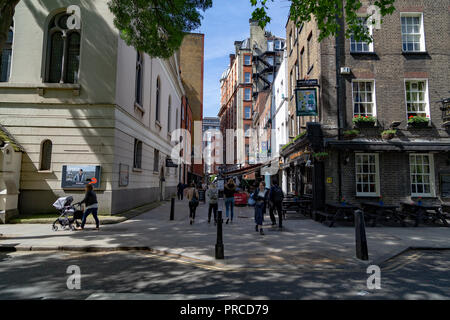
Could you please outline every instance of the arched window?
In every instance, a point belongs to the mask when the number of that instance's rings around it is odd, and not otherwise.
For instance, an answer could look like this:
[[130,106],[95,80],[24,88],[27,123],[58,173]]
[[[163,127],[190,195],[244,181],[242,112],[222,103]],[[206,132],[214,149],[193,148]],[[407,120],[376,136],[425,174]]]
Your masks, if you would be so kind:
[[77,83],[79,76],[80,50],[81,40],[80,30],[69,30],[67,26],[67,20],[70,15],[65,12],[55,15],[50,21],[48,29],[47,65],[46,74],[46,81],[50,83]]
[[41,145],[40,167],[41,172],[42,171],[49,171],[51,168],[52,147],[52,143],[51,140],[45,140]]
[[158,76],[156,84],[156,121],[159,122],[160,122],[160,102],[161,88],[160,79]]
[[138,52],[137,54],[136,65],[136,83],[135,102],[140,106],[142,106],[142,96],[143,88],[142,90],[143,82],[143,57],[142,53]]
[[142,167],[142,141],[135,139],[134,146],[134,160],[133,167],[137,169],[141,169]]
[[0,56],[0,82],[7,82],[9,81],[11,68],[12,48],[14,31],[14,27],[13,24],[12,24],[8,32],[7,39],[4,46]]
[[171,111],[172,113],[171,109],[172,105],[171,107],[172,101],[171,102],[171,97],[169,94],[168,103],[168,122],[167,129],[170,134],[171,130]]

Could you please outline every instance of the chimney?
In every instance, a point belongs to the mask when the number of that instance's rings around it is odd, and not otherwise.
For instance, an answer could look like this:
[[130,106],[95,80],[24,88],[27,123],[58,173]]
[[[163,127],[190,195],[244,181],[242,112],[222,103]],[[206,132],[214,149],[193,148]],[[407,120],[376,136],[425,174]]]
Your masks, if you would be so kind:
[[233,64],[235,59],[235,54],[230,54],[229,59],[230,57],[230,68]]

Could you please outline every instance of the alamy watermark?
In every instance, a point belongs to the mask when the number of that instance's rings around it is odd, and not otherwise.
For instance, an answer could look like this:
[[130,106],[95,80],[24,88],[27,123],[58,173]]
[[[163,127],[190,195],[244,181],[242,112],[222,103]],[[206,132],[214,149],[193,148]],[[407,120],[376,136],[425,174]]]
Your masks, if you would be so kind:
[[71,265],[67,267],[66,273],[70,275],[67,279],[66,284],[68,289],[71,290],[80,290],[81,288],[81,269],[79,266],[75,265]]

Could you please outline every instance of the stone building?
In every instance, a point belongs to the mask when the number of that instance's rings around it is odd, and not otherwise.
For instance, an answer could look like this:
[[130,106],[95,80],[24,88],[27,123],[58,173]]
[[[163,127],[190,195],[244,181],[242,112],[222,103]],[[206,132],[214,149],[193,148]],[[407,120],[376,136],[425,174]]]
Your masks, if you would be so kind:
[[[287,173],[289,191],[300,194],[311,193],[316,198],[315,206],[320,209],[325,201],[336,201],[344,198],[348,201],[357,203],[363,201],[383,198],[384,202],[397,204],[401,201],[423,199],[430,202],[449,202],[450,144],[450,133],[442,102],[449,96],[450,66],[450,25],[448,21],[448,0],[417,0],[413,1],[399,0],[395,2],[396,12],[384,18],[380,29],[370,26],[368,31],[373,35],[374,43],[363,43],[340,36],[317,42],[318,30],[314,20],[298,27],[290,20],[287,25],[288,49],[293,55],[289,57],[290,73],[296,74],[298,79],[318,80],[319,87],[310,87],[318,93],[318,115],[313,117],[296,117],[293,103],[290,107],[291,127],[291,142],[282,151],[283,168]],[[290,76],[290,100],[295,102],[295,90],[299,88],[294,76]],[[358,13],[362,19],[367,16],[367,1]],[[301,55],[295,57],[296,46]]]
[[[167,60],[152,58],[129,47],[120,39],[119,34],[113,23],[113,17],[105,1],[57,0],[21,0],[17,6],[12,33],[11,57],[8,78],[0,84],[0,122],[23,148],[21,166],[18,208],[21,214],[45,213],[52,210],[52,203],[60,196],[73,195],[76,200],[81,200],[83,184],[89,181],[95,184],[99,201],[100,213],[114,214],[158,200],[165,199],[175,192],[179,177],[179,170],[165,165],[178,138],[171,135],[173,130],[180,127],[182,97],[186,94],[180,75],[180,55],[176,54]],[[75,5],[80,9],[79,17],[68,7]],[[69,18],[79,22],[78,26],[66,23]],[[77,183],[76,173],[83,182]]]

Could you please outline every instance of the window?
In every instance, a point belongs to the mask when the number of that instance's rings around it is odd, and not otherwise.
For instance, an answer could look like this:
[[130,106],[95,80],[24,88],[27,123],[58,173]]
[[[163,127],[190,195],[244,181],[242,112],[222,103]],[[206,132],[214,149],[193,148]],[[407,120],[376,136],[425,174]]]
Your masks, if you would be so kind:
[[13,36],[14,35],[13,30],[13,24],[9,29],[6,41],[2,52],[1,53],[0,60],[1,58],[0,65],[0,82],[8,82],[10,77],[11,65],[12,52]]
[[178,121],[178,108],[176,111],[176,118],[175,129],[178,129],[179,124]]
[[244,108],[244,113],[245,119],[250,119],[251,117],[251,107],[247,106],[245,107]]
[[267,43],[267,51],[274,51],[274,41],[272,40],[268,40]]
[[363,116],[376,116],[375,94],[374,85],[374,81],[353,81],[352,86],[353,96],[354,116],[358,115]]
[[356,192],[357,196],[380,196],[379,189],[380,191],[379,180],[379,155],[371,153],[362,153],[355,155],[356,179]]
[[168,103],[168,118],[167,129],[169,134],[171,131],[171,112],[172,112],[171,108],[172,106],[171,97],[169,94]]
[[[354,35],[352,35],[350,39],[350,51],[353,52],[361,52],[359,53],[366,52],[373,52],[373,41],[372,43],[368,43],[359,41],[356,41]],[[369,33],[372,37],[373,31],[373,27],[371,23],[369,27],[366,22],[366,18],[360,16],[359,21],[360,25],[364,26],[364,27]]]
[[135,92],[135,103],[139,105],[140,106],[142,106],[142,95],[143,89],[142,91],[143,81],[143,57],[142,53],[138,52],[137,51],[136,66],[136,74],[135,87],[136,85]]
[[49,25],[48,31],[47,64],[46,81],[50,83],[77,83],[79,76],[80,50],[81,38],[79,30],[69,30],[67,27],[67,21],[70,15],[64,12],[52,18]]
[[275,49],[278,50],[282,50],[283,48],[283,44],[281,40],[276,40],[275,43]]
[[291,92],[291,96],[293,96],[295,91],[294,79],[293,70],[291,70],[290,75],[290,84]]
[[433,197],[435,192],[434,189],[434,175],[433,154],[410,154],[410,168],[411,190],[411,196],[415,197],[419,197],[424,196]]
[[406,98],[407,108],[407,117],[416,116],[420,116],[425,117],[429,116],[427,80],[406,80],[405,83]]
[[158,76],[156,83],[156,116],[155,118],[157,122],[160,122],[160,102],[161,88],[160,79]]
[[272,83],[274,78],[273,75],[273,73],[268,73],[266,77],[268,81],[268,82]]
[[251,83],[251,74],[249,72],[245,72],[244,77],[245,77],[244,81],[245,79],[245,83]]
[[51,170],[51,166],[52,148],[52,144],[51,140],[44,140],[41,146],[40,166],[40,171],[47,171]]
[[141,169],[142,167],[142,141],[135,139],[134,144],[134,160],[133,167],[137,169]]
[[247,88],[245,88],[244,91],[244,100],[249,101],[251,100],[251,89]]
[[271,66],[275,65],[274,64],[274,58],[273,56],[269,56],[268,58],[267,56],[266,62]]
[[402,40],[402,50],[405,52],[421,52],[425,51],[425,42],[423,22],[423,15],[420,13],[401,13]]
[[160,154],[159,155],[159,150],[155,149],[154,150],[154,162],[153,171],[155,172],[159,172],[159,160],[160,162],[159,158]]
[[290,44],[289,50],[292,51],[293,49],[293,41],[292,30],[289,35],[289,46]]
[[304,78],[303,73],[304,75],[304,49],[303,47],[300,53],[300,60],[299,71],[299,75],[300,79],[303,79]]
[[249,157],[249,146],[247,143],[245,146],[245,156],[246,158]]
[[308,36],[307,41],[307,49],[306,47],[307,54],[307,59],[308,73],[311,66],[311,62],[312,64],[311,57],[311,43],[312,33]]
[[249,124],[245,124],[244,127],[244,132],[246,137],[250,137],[250,126]]
[[244,55],[244,64],[247,65],[251,65],[251,56],[249,55]]

